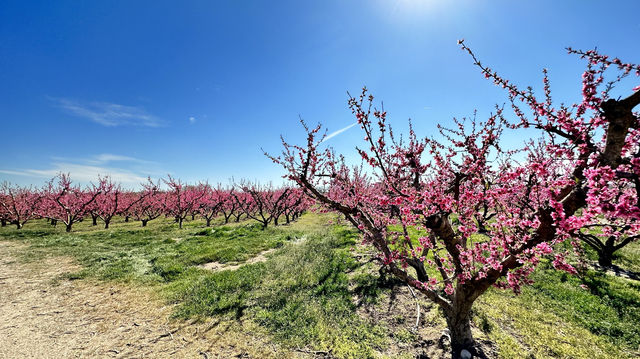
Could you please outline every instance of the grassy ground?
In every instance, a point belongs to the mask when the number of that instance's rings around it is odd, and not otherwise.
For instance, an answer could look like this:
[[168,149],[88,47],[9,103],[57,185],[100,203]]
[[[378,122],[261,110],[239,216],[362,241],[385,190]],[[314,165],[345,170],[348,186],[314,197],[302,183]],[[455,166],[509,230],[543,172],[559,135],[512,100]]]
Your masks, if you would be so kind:
[[[144,229],[138,223],[118,221],[107,231],[86,222],[78,223],[70,235],[61,228],[53,228],[43,221],[30,222],[21,232],[9,227],[0,229],[0,239],[19,241],[30,245],[22,255],[22,261],[35,261],[57,255],[73,256],[82,266],[82,270],[66,275],[67,279],[92,278],[148,287],[176,306],[176,320],[214,317],[230,325],[233,330],[250,332],[290,350],[330,352],[340,358],[389,357],[413,357],[431,343],[422,339],[436,338],[445,325],[437,309],[424,302],[421,329],[417,332],[411,328],[415,320],[415,304],[404,287],[394,287],[392,282],[382,280],[373,264],[354,257],[353,247],[360,254],[367,249],[356,246],[357,234],[346,227],[328,224],[329,215],[307,214],[294,224],[265,230],[248,222],[205,228],[203,221],[187,222],[183,231],[169,220],[154,220]],[[509,292],[493,290],[476,303],[474,320],[478,340],[491,340],[494,354],[501,358],[631,358],[640,354],[640,283],[590,271],[578,279],[543,267],[534,274],[535,283],[516,296]],[[242,266],[236,269],[211,272],[198,266],[209,262],[230,263],[243,262],[271,248],[266,261]],[[640,245],[633,244],[621,252],[617,264],[632,269],[640,267]]]

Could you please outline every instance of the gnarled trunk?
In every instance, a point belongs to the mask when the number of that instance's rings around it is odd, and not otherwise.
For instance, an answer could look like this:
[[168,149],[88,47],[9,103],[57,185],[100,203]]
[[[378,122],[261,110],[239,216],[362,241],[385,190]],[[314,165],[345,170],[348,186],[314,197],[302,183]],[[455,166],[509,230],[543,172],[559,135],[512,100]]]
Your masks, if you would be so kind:
[[458,284],[455,293],[451,299],[450,306],[443,307],[443,310],[450,334],[452,358],[456,359],[460,358],[461,353],[464,349],[473,355],[473,356],[483,358],[487,356],[476,348],[476,344],[471,331],[471,313],[472,305],[479,295],[483,293],[486,289],[470,287],[463,284]]
[[598,251],[598,264],[603,267],[612,267],[613,253],[616,250],[613,248],[605,248],[605,249]]
[[608,267],[612,266],[613,253],[616,251],[615,244],[616,237],[610,236],[600,248],[596,248],[598,255],[598,264],[604,267]]
[[142,220],[142,227],[146,227],[147,225],[148,220]]
[[471,331],[471,312],[470,308],[462,307],[455,308],[448,312],[445,312],[445,316],[450,334],[451,342],[452,358],[455,359],[459,358],[462,350],[466,350],[471,353],[475,353],[474,346],[475,343]]

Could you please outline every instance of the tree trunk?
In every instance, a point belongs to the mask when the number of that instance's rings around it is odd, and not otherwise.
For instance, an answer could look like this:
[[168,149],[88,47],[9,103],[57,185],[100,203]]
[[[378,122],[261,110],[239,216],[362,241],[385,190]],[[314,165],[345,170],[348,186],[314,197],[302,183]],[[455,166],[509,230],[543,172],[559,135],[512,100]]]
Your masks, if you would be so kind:
[[471,305],[467,309],[465,304],[464,308],[454,308],[449,312],[445,314],[451,337],[451,350],[452,358],[455,359],[460,358],[460,352],[465,349],[475,355],[473,335],[471,333]]
[[17,222],[16,225],[18,230],[23,228],[23,224],[19,222]]
[[191,218],[192,221],[195,220],[195,214],[193,214],[192,213]]
[[614,249],[612,248],[606,247],[602,250],[598,251],[598,264],[603,267],[608,267],[612,266],[612,262]]
[[53,219],[52,219],[50,224],[55,227],[57,226],[57,220]]
[[146,227],[147,225],[148,220],[142,220],[142,227]]
[[278,217],[275,217],[274,220],[274,226],[277,226],[278,224]]
[[105,220],[105,227],[103,228],[108,229],[109,227],[110,220]]
[[71,232],[72,226],[72,224],[70,223],[66,225],[66,232]]
[[183,218],[179,217],[181,218],[178,218],[179,228],[182,229],[183,227]]
[[7,223],[5,219],[1,219],[3,220],[0,220],[0,226],[2,227],[4,227],[8,224]]
[[471,330],[471,308],[473,303],[473,299],[469,299],[469,297],[464,295],[464,291],[459,286],[453,299],[451,308],[444,311],[445,316],[450,334],[451,342],[452,358],[456,359],[460,358],[461,351],[466,350],[475,356],[479,354],[474,350],[475,342]]
[[129,218],[129,216],[125,216],[125,222],[128,223],[129,221],[130,216]]
[[209,227],[210,227],[211,223],[211,218],[206,218],[206,226]]

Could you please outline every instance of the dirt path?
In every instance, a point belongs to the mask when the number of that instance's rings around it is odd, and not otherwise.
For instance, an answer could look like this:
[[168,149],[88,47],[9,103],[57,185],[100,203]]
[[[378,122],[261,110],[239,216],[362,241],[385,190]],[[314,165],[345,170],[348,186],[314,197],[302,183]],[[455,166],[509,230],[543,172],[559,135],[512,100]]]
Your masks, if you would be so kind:
[[51,258],[35,263],[24,264],[17,261],[17,252],[26,248],[14,242],[0,241],[0,358],[94,358],[98,357],[141,358],[248,358],[287,357],[270,344],[263,343],[258,339],[233,332],[225,332],[225,326],[214,323],[192,323],[170,320],[172,308],[165,305],[147,290],[114,284],[88,281],[72,281],[60,279],[61,274],[79,270],[70,258]]

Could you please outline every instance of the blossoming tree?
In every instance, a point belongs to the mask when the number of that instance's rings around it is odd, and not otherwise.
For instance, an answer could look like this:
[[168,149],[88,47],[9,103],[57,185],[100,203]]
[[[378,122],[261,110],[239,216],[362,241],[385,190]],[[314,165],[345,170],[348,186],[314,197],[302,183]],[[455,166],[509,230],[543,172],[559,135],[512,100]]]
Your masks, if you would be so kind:
[[[543,77],[544,93],[540,99],[531,89],[523,90],[481,63],[461,40],[461,48],[470,54],[475,64],[486,77],[507,90],[513,112],[512,121],[500,107],[487,121],[455,120],[453,128],[440,127],[440,139],[418,137],[411,127],[407,138],[397,137],[387,124],[387,112],[373,107],[373,97],[364,89],[358,97],[349,97],[349,106],[362,130],[366,147],[357,149],[365,165],[351,168],[330,149],[319,148],[324,138],[319,125],[313,129],[302,122],[308,136],[304,145],[292,145],[284,140],[282,156],[268,156],[287,170],[287,178],[295,182],[313,199],[342,215],[362,232],[364,243],[371,244],[378,251],[380,261],[391,273],[434,302],[443,310],[450,333],[453,356],[458,357],[463,350],[477,352],[470,326],[470,312],[475,300],[493,286],[519,291],[543,256],[551,256],[555,268],[573,272],[573,267],[565,261],[565,254],[554,244],[583,232],[586,227],[614,215],[625,223],[637,221],[640,210],[640,140],[639,115],[632,110],[640,101],[640,88],[635,88],[633,94],[623,99],[610,98],[611,88],[630,73],[640,74],[640,67],[592,52],[568,51],[587,60],[588,64],[582,80],[582,101],[571,106],[553,104],[546,70]],[[501,137],[505,131],[518,131],[526,128],[538,129],[539,138],[518,149],[503,148]],[[637,235],[637,225],[624,225],[625,231],[619,238]],[[613,66],[619,71],[611,81],[605,83],[605,70]]]
[[9,222],[16,225],[17,229],[21,229],[30,219],[37,217],[37,213],[42,197],[40,193],[30,188],[16,186],[12,186],[5,181],[0,187],[0,218],[4,222]]
[[166,193],[159,190],[161,182],[155,183],[149,177],[147,182],[142,185],[143,189],[136,194],[136,198],[133,202],[133,204],[128,210],[126,214],[142,222],[141,223],[142,227],[147,227],[148,222],[157,218],[164,214],[165,208],[164,206]]
[[274,225],[278,225],[277,221],[284,211],[283,207],[289,193],[289,188],[274,189],[272,184],[266,185],[262,185],[255,183],[243,181],[239,186],[245,195],[244,197],[234,193],[238,205],[247,217],[260,223],[263,229],[267,228],[272,221]]
[[95,201],[97,197],[101,192],[100,188],[95,186],[92,188],[84,190],[79,186],[74,186],[69,176],[61,173],[48,182],[43,191],[43,197],[39,212],[40,216],[65,223],[67,232],[71,232],[73,224],[82,220],[84,216],[88,213],[90,207]]
[[239,201],[237,201],[234,195],[234,189],[232,188],[223,190],[220,194],[223,200],[220,210],[224,218],[224,223],[227,224],[232,216],[236,215],[237,223],[240,219],[239,214],[241,210],[239,205]]
[[205,219],[207,227],[210,227],[213,220],[216,218],[225,202],[225,194],[223,190],[220,185],[216,188],[214,188],[207,183],[204,186],[205,194],[200,201],[198,212],[203,219]]
[[93,206],[92,213],[96,215],[103,220],[105,229],[108,229],[113,218],[117,215],[128,214],[130,209],[140,201],[149,193],[145,190],[138,195],[123,190],[120,184],[114,182],[108,177],[98,177],[98,185],[95,187],[101,189],[101,193],[97,196]]
[[174,217],[179,224],[179,228],[183,229],[183,222],[187,216],[192,214],[199,207],[201,199],[205,196],[206,193],[204,185],[200,184],[196,185],[188,185],[177,179],[176,179],[169,175],[167,179],[163,181],[169,188],[169,189],[164,196],[164,205],[166,213]]
[[301,189],[297,188],[290,188],[285,202],[282,207],[283,209],[283,215],[285,216],[286,224],[288,224],[292,221],[294,221],[305,211],[311,206],[312,202],[304,193]]

